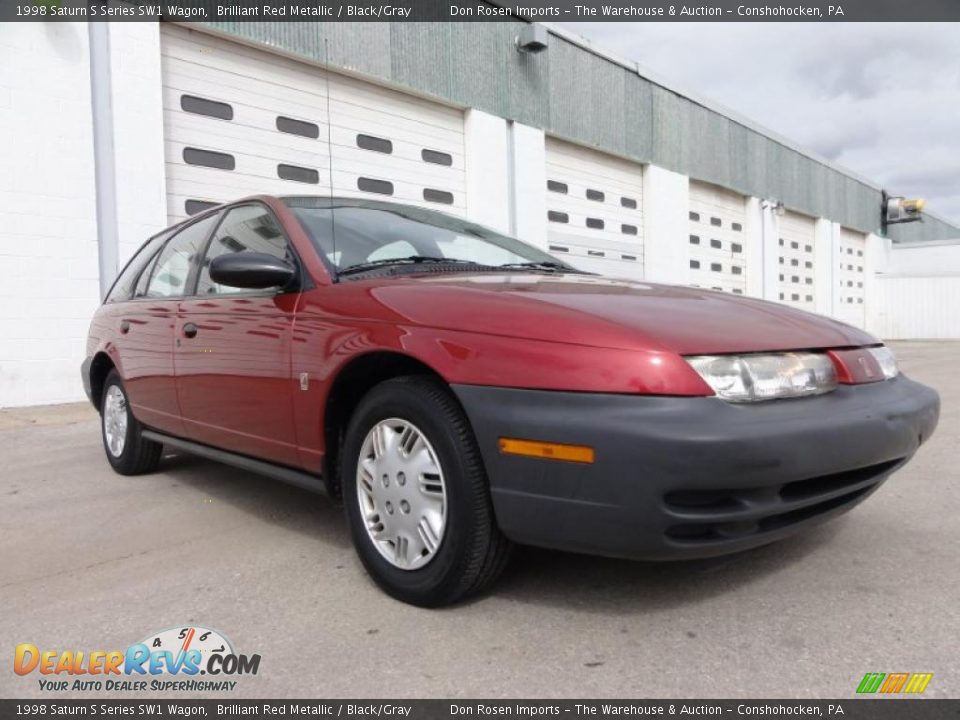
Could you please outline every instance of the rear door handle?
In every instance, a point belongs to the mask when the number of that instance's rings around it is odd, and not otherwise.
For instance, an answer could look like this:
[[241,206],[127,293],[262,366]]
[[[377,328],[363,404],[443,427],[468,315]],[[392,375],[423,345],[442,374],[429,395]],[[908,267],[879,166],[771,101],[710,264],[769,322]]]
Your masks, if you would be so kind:
[[193,338],[197,336],[199,330],[198,326],[193,323],[186,323],[183,327],[183,335],[188,338]]
[[123,334],[128,334],[130,327],[130,322],[127,320],[122,320],[120,324],[120,332]]

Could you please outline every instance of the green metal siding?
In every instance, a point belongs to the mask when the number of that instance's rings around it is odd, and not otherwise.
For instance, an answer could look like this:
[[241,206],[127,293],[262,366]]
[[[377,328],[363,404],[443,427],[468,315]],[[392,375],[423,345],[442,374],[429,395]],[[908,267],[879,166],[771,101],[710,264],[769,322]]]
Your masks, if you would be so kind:
[[[323,64],[355,72],[457,105],[474,108],[541,129],[550,134],[642,163],[649,163],[749,195],[782,201],[788,208],[817,217],[825,217],[862,232],[878,232],[881,200],[880,191],[643,77],[629,69],[552,34],[548,51],[534,55],[517,53],[513,44],[521,22],[451,23],[316,23],[208,22],[208,28]],[[899,240],[928,240],[960,236],[960,229],[931,217],[926,223],[900,226],[890,233]]]
[[923,215],[923,222],[916,222],[891,226],[888,234],[896,242],[923,242],[948,239],[960,239],[960,230],[955,226],[940,219],[927,215]]

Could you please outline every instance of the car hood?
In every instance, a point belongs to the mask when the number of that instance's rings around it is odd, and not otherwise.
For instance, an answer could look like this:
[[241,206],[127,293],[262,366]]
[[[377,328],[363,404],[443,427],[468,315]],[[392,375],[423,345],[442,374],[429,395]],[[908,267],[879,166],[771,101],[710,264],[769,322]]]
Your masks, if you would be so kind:
[[725,353],[851,347],[877,343],[876,338],[847,324],[771,302],[725,293],[691,288],[573,274],[502,273],[459,273],[365,279],[342,284],[355,316],[366,303],[375,303],[374,316],[392,315],[395,322],[471,332],[613,348],[658,350],[686,354]]

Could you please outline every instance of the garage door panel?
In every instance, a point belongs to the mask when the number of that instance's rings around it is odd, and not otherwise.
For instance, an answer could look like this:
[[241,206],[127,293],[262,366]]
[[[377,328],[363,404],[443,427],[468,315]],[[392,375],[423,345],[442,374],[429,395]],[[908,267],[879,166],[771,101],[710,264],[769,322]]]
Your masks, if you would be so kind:
[[779,219],[778,257],[779,269],[779,300],[788,305],[813,312],[816,308],[816,296],[815,219],[790,211],[786,211]]
[[[550,243],[550,249],[552,254],[578,269],[611,277],[620,277],[637,279],[642,270],[642,257],[618,251],[608,250],[601,250],[592,246],[585,246],[570,242],[564,243],[558,239]],[[630,272],[631,264],[635,266],[634,272]]]
[[552,138],[546,138],[546,200],[549,249],[555,255],[579,268],[608,275],[638,279],[643,278],[643,241],[642,166]]
[[[171,72],[181,71],[190,76],[200,74],[215,77],[228,87],[249,88],[255,84],[269,94],[272,85],[276,92],[285,95],[291,93],[309,93],[322,98],[326,98],[326,85],[325,72],[321,69],[286,58],[181,27],[166,26],[162,28],[162,40],[161,53],[164,59],[164,73],[169,66]],[[256,66],[258,70],[254,76],[249,73],[252,66]]]
[[642,253],[635,244],[622,242],[599,233],[590,236],[577,232],[565,232],[558,230],[552,230],[550,237],[550,242],[563,244],[580,246],[586,248],[595,248],[599,250],[607,250],[611,252],[621,252],[642,257]]
[[[425,128],[411,123],[392,123],[387,119],[367,117],[350,117],[339,114],[335,109],[331,111],[332,120],[331,139],[336,144],[355,147],[357,134],[366,134],[371,136],[390,140],[395,147],[399,145],[408,145],[411,149],[410,155],[421,161],[421,149],[441,149],[454,159],[453,166],[462,169],[464,165],[462,134],[431,131],[429,137],[424,137]],[[429,139],[430,145],[424,143]],[[325,141],[325,135],[320,137]]]
[[225,73],[193,64],[178,62],[176,58],[164,56],[164,86],[185,93],[199,95],[227,103],[240,103],[269,110],[279,104],[294,111],[325,117],[327,104],[324,84],[307,75],[291,80],[292,86],[286,87],[254,77],[244,77],[231,73]]
[[837,318],[862,329],[865,325],[865,289],[866,235],[841,227],[839,242],[839,258],[836,277],[838,285],[838,300]]
[[330,89],[331,109],[333,113],[338,111],[347,116],[365,116],[366,112],[372,111],[385,118],[395,120],[399,123],[412,123],[411,118],[416,118],[416,124],[441,135],[445,133],[462,134],[462,111],[447,107],[419,98],[396,91],[342,76],[330,74]]
[[[186,114],[165,127],[167,140],[188,147],[198,147],[206,141],[204,148],[235,155],[249,155],[255,157],[284,158],[292,164],[316,168],[326,167],[327,145],[326,134],[317,139],[293,135],[280,135],[275,128],[267,125],[276,123],[276,115],[248,109],[242,116],[250,122],[239,122],[241,115],[237,115],[233,121],[219,121],[217,136],[211,138],[210,127],[211,118]],[[394,141],[390,158],[392,174],[406,180],[437,184],[438,179],[446,180],[446,184],[456,185],[458,174],[463,172],[463,156],[452,157],[450,166],[434,167],[423,161],[421,144]],[[357,134],[354,130],[335,128],[332,140],[335,161],[356,162],[359,172],[379,174],[383,172],[384,155],[357,147],[355,141]],[[167,97],[173,102],[179,102],[179,96],[172,94]]]
[[744,229],[746,218],[746,197],[725,189],[697,181],[691,181],[689,190],[690,196],[688,217],[689,283],[693,286],[719,290],[736,294],[745,294],[747,283],[747,241]]
[[[167,163],[168,172],[176,178],[169,187],[171,192],[199,200],[217,200],[226,201],[244,195],[265,193],[329,195],[329,172],[317,172],[317,183],[308,183],[282,179],[276,176],[276,166],[268,159],[246,157],[244,166],[230,172],[173,163]],[[446,211],[450,208],[465,209],[465,193],[454,193],[451,204],[424,201],[421,184],[400,181],[395,178],[388,180],[393,186],[393,194],[389,197],[361,191],[357,185],[356,176],[353,172],[333,170],[333,185],[335,194],[348,194],[365,197],[383,197],[388,200],[409,202]],[[375,180],[384,178],[372,176]]]
[[[173,26],[162,27],[165,143],[171,220],[183,216],[187,199],[221,202],[256,193],[329,195],[332,171],[333,194],[405,202],[458,214],[466,214],[465,167],[462,111],[254,49]],[[183,94],[229,104],[233,113],[230,119],[186,112],[180,107]],[[233,170],[186,163],[183,153],[186,147],[231,155]],[[277,126],[278,116],[315,124],[316,138],[280,131]],[[294,179],[279,178],[280,165],[293,166]],[[443,153],[443,162],[429,162],[423,150]],[[372,180],[386,183],[368,183],[377,193],[359,189],[362,183]]]

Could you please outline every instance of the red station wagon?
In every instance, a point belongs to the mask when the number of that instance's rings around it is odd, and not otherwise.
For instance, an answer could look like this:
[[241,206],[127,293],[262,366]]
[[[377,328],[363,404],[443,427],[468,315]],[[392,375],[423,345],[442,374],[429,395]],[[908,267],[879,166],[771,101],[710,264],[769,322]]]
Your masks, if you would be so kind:
[[845,324],[765,301],[703,290],[605,278],[576,270],[534,247],[465,220],[411,206],[346,198],[256,196],[206,211],[151,238],[128,263],[93,319],[82,374],[88,396],[101,413],[105,456],[119,474],[145,473],[157,468],[165,444],[342,498],[356,550],[371,576],[388,594],[425,607],[446,604],[482,589],[501,572],[513,542],[618,557],[665,560],[719,555],[766,544],[852,508],[907,462],[936,427],[940,403],[936,392],[901,375],[891,352],[873,337]]

